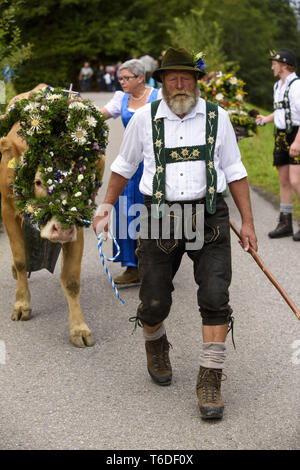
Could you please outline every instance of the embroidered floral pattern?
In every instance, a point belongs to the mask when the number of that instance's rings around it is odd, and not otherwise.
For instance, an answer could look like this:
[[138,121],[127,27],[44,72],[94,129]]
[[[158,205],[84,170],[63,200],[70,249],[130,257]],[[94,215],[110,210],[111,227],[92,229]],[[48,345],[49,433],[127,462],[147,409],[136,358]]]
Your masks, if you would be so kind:
[[155,115],[160,101],[156,101],[151,104],[152,118],[153,144],[156,166],[156,171],[153,180],[153,203],[157,205],[158,211],[158,216],[160,216],[159,207],[164,203],[165,195],[165,165],[175,163],[181,161],[189,161],[206,160],[206,177],[207,183],[206,206],[209,213],[214,213],[216,208],[217,176],[214,166],[214,153],[217,131],[218,114],[216,105],[207,101],[206,104],[206,145],[190,147],[164,148],[164,125],[163,120],[159,119],[155,120]]
[[195,147],[183,148],[179,148],[175,150],[169,149],[165,149],[166,157],[166,163],[171,163],[175,161],[184,161],[199,160],[200,153],[199,148],[202,148],[198,146],[197,148]]
[[153,133],[154,151],[156,163],[156,172],[154,176],[153,185],[153,190],[154,202],[159,206],[163,203],[165,183],[165,172],[164,149],[163,143],[164,141],[164,127],[161,119],[153,120]]

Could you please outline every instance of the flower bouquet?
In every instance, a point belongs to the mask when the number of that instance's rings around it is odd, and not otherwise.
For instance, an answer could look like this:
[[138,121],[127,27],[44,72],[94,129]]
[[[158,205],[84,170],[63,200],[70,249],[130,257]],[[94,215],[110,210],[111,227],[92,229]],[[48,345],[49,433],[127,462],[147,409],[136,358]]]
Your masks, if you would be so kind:
[[220,73],[213,73],[208,75],[208,78],[199,81],[199,85],[202,97],[223,107],[228,113],[237,137],[237,139],[250,136],[257,132],[257,127],[254,116],[250,116],[244,102],[245,93],[244,88],[245,82],[230,73],[226,74]]

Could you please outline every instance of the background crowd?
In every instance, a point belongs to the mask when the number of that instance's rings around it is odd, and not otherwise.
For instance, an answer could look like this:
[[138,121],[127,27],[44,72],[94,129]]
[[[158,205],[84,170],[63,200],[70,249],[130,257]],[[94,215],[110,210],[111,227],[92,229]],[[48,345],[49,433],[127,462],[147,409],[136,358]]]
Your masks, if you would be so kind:
[[[92,67],[89,61],[85,61],[81,69],[80,70],[78,78],[81,91],[102,91],[113,92],[123,90],[119,81],[120,68],[123,62],[119,60],[116,64],[106,65],[102,63]],[[137,59],[137,58],[143,62],[145,69],[145,82],[149,85],[153,87],[159,88],[161,85],[152,78],[152,74],[160,65],[164,51],[163,50],[158,59],[154,59],[151,55],[147,53],[140,57],[139,58],[134,54],[131,59]]]

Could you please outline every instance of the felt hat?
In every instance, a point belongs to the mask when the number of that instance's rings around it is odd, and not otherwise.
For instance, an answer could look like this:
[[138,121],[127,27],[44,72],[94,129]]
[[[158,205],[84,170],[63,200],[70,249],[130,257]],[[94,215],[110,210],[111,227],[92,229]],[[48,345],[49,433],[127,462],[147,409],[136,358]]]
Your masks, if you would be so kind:
[[161,72],[169,70],[178,70],[189,71],[193,72],[197,74],[201,77],[205,75],[206,66],[202,58],[195,60],[192,54],[183,48],[176,49],[172,47],[169,47],[164,54],[160,68],[156,69],[151,76],[157,81],[162,82]]
[[296,57],[294,53],[290,50],[288,49],[279,49],[275,52],[270,52],[271,56],[270,60],[274,60],[280,62],[296,67]]

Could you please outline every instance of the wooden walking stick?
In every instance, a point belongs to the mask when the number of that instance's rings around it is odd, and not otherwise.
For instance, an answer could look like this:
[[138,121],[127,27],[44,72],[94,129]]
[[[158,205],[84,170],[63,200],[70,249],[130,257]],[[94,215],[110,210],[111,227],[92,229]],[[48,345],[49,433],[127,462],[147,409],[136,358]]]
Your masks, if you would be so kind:
[[[257,254],[255,250],[250,246],[248,251],[262,270],[279,292],[292,310],[298,319],[300,320],[300,312],[284,290],[282,288],[270,272],[266,267],[261,259]],[[231,220],[230,221],[230,225],[232,229],[241,241],[241,237],[240,233],[237,228]]]

